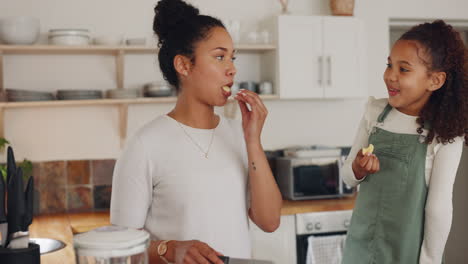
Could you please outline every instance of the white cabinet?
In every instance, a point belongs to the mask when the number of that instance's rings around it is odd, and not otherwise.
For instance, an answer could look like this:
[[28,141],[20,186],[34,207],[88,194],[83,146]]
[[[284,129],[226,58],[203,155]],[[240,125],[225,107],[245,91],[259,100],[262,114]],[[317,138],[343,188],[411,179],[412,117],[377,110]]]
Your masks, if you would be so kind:
[[287,99],[312,98],[335,98],[364,97],[367,93],[363,76],[365,70],[364,61],[363,33],[361,20],[353,17],[295,16],[279,16],[276,21],[278,46],[277,51],[278,61],[277,74],[280,94],[280,98]]
[[272,233],[266,233],[259,228],[252,222],[250,222],[250,233],[252,241],[252,257],[255,259],[269,260],[276,264],[292,264],[297,262],[296,255],[295,215],[283,215],[281,218],[281,223],[278,229]]

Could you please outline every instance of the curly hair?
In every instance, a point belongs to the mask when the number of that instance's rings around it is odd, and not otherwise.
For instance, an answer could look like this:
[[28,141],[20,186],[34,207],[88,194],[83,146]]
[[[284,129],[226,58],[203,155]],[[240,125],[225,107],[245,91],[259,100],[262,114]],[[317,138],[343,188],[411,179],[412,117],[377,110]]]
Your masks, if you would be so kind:
[[437,71],[446,73],[446,80],[442,87],[432,93],[428,101],[423,107],[416,122],[421,126],[416,130],[420,135],[423,131],[424,126],[429,130],[426,139],[426,143],[430,143],[435,139],[439,142],[445,144],[453,142],[455,137],[464,136],[466,146],[468,143],[468,52],[460,36],[459,32],[455,31],[452,26],[447,24],[442,20],[437,20],[431,23],[425,23],[415,26],[401,36],[399,40],[412,40],[417,42],[425,48],[430,58],[429,62],[425,62],[429,73]]
[[210,30],[215,27],[219,27],[226,28],[219,19],[209,16],[199,14],[199,10],[193,6],[181,0],[160,0],[154,9],[155,14],[153,24],[153,31],[158,37],[158,43],[159,51],[158,58],[160,68],[166,81],[175,86],[177,91],[180,89],[178,76],[173,64],[174,57],[177,55],[183,55],[191,59],[192,63],[195,63],[194,48],[197,42],[204,39],[209,36]]

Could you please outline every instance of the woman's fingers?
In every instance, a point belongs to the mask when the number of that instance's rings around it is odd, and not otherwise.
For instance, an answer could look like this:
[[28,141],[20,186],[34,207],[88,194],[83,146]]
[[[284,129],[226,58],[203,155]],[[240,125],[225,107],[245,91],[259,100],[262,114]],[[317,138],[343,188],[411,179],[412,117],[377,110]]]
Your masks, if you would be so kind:
[[361,156],[361,157],[358,161],[359,166],[364,169],[369,161],[370,160],[370,156]]
[[246,102],[241,99],[237,99],[242,115],[244,115],[248,114],[249,111],[247,107]]
[[259,114],[261,116],[266,116],[267,112],[266,108],[261,101],[261,100],[258,96],[258,95],[250,91],[243,90],[238,93],[236,97],[240,97],[237,99],[245,102],[249,104],[251,108],[253,113]]
[[207,261],[207,263],[222,264],[224,263],[217,257],[216,252],[215,250],[214,250],[206,244],[201,242],[199,251],[201,255],[204,260],[209,260],[210,262]]
[[370,156],[368,161],[365,166],[365,170],[368,172],[370,172],[372,168],[374,160],[372,156]]
[[257,93],[247,90],[241,90],[241,92],[246,94],[248,96],[252,97],[255,101],[260,110],[267,112],[267,109],[259,95]]
[[379,161],[377,157],[374,154],[373,156],[373,160],[374,158],[373,165],[371,173],[375,173],[379,171],[380,167]]

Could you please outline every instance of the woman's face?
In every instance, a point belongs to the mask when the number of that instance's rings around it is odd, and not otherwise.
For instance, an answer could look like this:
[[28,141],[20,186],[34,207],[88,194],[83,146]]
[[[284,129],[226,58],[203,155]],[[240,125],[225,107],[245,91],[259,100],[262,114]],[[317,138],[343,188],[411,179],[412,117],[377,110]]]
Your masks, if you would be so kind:
[[409,115],[417,116],[422,108],[428,100],[432,92],[428,89],[431,85],[431,78],[425,63],[422,59],[427,61],[427,55],[418,43],[414,41],[404,40],[398,40],[394,45],[388,58],[388,62],[387,67],[384,73],[384,79],[388,92],[390,105],[402,112]]
[[189,93],[203,103],[215,106],[221,106],[227,103],[227,98],[232,94],[226,91],[222,88],[225,86],[231,87],[233,83],[236,70],[234,65],[235,53],[232,40],[230,36],[224,28],[220,27],[215,27],[211,29],[206,38],[196,43],[194,53],[194,64],[191,65],[184,87],[187,91],[182,91]]

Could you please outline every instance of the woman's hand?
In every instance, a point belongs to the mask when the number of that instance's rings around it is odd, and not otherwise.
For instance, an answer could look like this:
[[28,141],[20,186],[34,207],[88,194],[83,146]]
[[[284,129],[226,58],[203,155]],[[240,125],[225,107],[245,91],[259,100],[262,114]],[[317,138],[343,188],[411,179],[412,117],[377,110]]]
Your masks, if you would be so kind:
[[174,241],[174,258],[175,264],[223,264],[224,262],[217,257],[223,255],[216,251],[206,244],[197,240],[192,240],[190,241]]
[[376,155],[372,154],[368,154],[364,155],[363,154],[361,149],[357,154],[355,159],[352,164],[352,169],[354,173],[357,180],[360,180],[366,176],[366,175],[375,173],[379,171],[380,169],[380,165],[379,160]]
[[[255,93],[247,90],[242,89],[236,94],[235,98],[238,102],[242,115],[242,122],[244,134],[245,139],[247,144],[252,143],[260,143],[260,137],[262,129],[268,113],[268,111],[259,96]],[[247,104],[251,105],[250,106],[251,110],[248,109]]]

